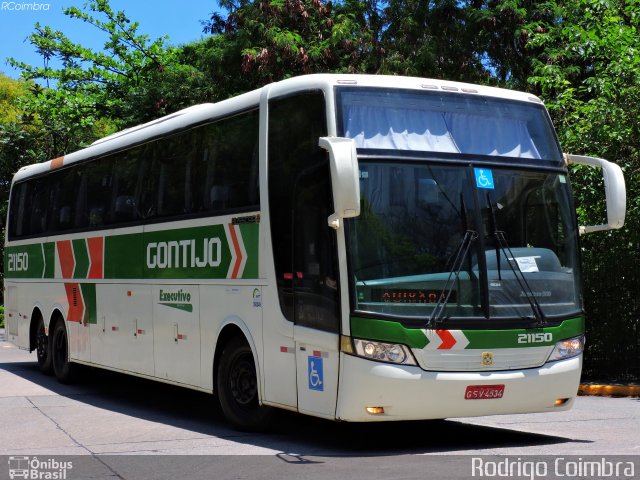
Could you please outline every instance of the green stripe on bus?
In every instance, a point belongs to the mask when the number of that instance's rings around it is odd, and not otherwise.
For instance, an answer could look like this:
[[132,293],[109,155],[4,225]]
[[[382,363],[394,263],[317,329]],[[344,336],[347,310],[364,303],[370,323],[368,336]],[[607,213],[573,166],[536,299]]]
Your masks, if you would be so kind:
[[37,244],[25,245],[20,246],[6,247],[4,251],[4,266],[6,278],[43,278],[45,274],[45,262],[42,245],[38,242]]
[[54,278],[55,274],[55,242],[48,242],[42,244],[45,265],[44,267],[43,278],[50,279]]
[[[555,345],[558,341],[577,336],[584,333],[584,317],[577,317],[563,321],[559,326],[528,329],[500,330],[465,330],[463,332],[469,341],[466,349],[511,348],[538,346],[548,346]],[[551,333],[551,336],[540,335],[536,338],[530,336],[537,334],[544,334]]]
[[135,234],[117,235],[105,237],[104,256],[104,279],[141,279],[144,260],[143,237],[141,233]]
[[258,259],[259,251],[258,253],[259,241],[259,224],[240,224],[240,230],[246,251],[247,256],[247,260],[242,277],[243,278],[253,279],[258,278],[259,274],[258,267]]
[[423,348],[428,344],[428,340],[423,331],[418,328],[406,328],[398,322],[366,318],[353,316],[351,319],[351,336],[358,338],[404,344],[410,347],[419,349]]
[[[556,342],[583,334],[585,326],[584,317],[580,316],[563,321],[560,325],[551,327],[527,329],[493,330],[463,330],[462,332],[469,342],[465,349],[524,348],[534,346],[543,346],[554,345]],[[422,328],[408,328],[397,322],[353,316],[351,320],[351,333],[353,337],[387,342],[404,344],[412,348],[424,348],[429,342]],[[535,337],[536,333],[550,333],[551,337],[546,336]]]
[[[239,278],[254,279],[259,277],[259,223],[239,225],[239,235],[234,233],[237,251],[222,224],[131,234],[107,236],[104,240],[104,279],[225,279],[237,274]],[[5,269],[7,278],[55,278],[56,242],[47,242],[5,248]],[[78,279],[87,278],[92,263],[85,239],[71,240],[75,263],[72,277]]]
[[78,239],[72,241],[73,250],[75,262],[75,266],[73,276],[73,278],[80,278],[82,279],[87,278],[89,267],[89,257],[87,249],[86,242],[84,239]]
[[142,259],[144,278],[170,279],[177,278],[202,279],[213,278],[226,278],[231,261],[231,253],[223,224],[203,227],[195,227],[176,230],[168,230],[144,233],[144,251]]
[[96,288],[96,284],[85,283],[87,284],[80,284],[81,291],[84,304],[85,308],[83,321],[88,324],[97,324],[97,311]]

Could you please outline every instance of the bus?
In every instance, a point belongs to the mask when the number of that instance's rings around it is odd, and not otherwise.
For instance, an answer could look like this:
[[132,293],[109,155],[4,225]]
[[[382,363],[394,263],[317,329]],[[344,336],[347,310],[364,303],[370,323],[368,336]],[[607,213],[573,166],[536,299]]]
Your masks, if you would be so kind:
[[[12,181],[4,250],[7,339],[23,349],[37,352],[38,368],[64,382],[71,381],[79,364],[98,367],[214,394],[228,420],[241,429],[263,428],[278,408],[338,421],[363,422],[560,411],[570,408],[577,394],[585,342],[578,234],[623,226],[626,188],[620,167],[603,159],[563,154],[544,104],[532,94],[461,83],[408,77],[322,74],[290,78],[215,104],[198,105],[102,139],[79,151],[19,170]],[[602,169],[607,218],[602,225],[578,227],[568,173],[570,162]]]

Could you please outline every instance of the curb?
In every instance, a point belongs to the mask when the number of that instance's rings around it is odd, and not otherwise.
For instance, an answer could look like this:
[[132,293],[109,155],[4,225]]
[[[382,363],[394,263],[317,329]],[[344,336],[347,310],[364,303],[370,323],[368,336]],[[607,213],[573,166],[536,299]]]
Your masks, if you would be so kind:
[[612,385],[590,384],[580,384],[578,391],[578,395],[587,396],[597,396],[620,397],[640,397],[640,385]]

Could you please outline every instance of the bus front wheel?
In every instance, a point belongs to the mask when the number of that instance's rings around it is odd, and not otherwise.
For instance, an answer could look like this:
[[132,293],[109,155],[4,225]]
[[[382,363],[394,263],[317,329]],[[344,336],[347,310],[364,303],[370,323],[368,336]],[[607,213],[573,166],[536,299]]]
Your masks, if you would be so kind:
[[51,345],[51,350],[50,354],[52,358],[53,372],[60,383],[71,383],[75,377],[75,365],[69,362],[68,345],[68,338],[64,322],[61,318],[56,324],[53,333]]
[[36,350],[37,360],[40,371],[47,375],[53,374],[52,357],[50,350],[49,338],[45,332],[44,322],[42,318],[39,318],[36,330]]
[[262,430],[268,427],[273,414],[273,409],[260,405],[258,395],[258,381],[255,364],[251,348],[243,339],[236,337],[226,344],[221,355],[217,378],[217,393],[222,410],[226,418],[238,428],[242,430]]

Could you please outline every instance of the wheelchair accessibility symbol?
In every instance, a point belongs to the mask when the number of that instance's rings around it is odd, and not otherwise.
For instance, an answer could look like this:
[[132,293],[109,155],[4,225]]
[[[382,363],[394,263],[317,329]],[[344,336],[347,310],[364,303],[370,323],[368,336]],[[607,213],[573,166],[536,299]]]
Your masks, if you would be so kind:
[[323,359],[320,357],[316,357],[308,356],[308,388],[312,390],[322,391],[324,390],[323,379]]
[[478,188],[490,189],[494,189],[494,183],[491,169],[478,168],[474,168],[475,177],[476,181],[476,184]]

